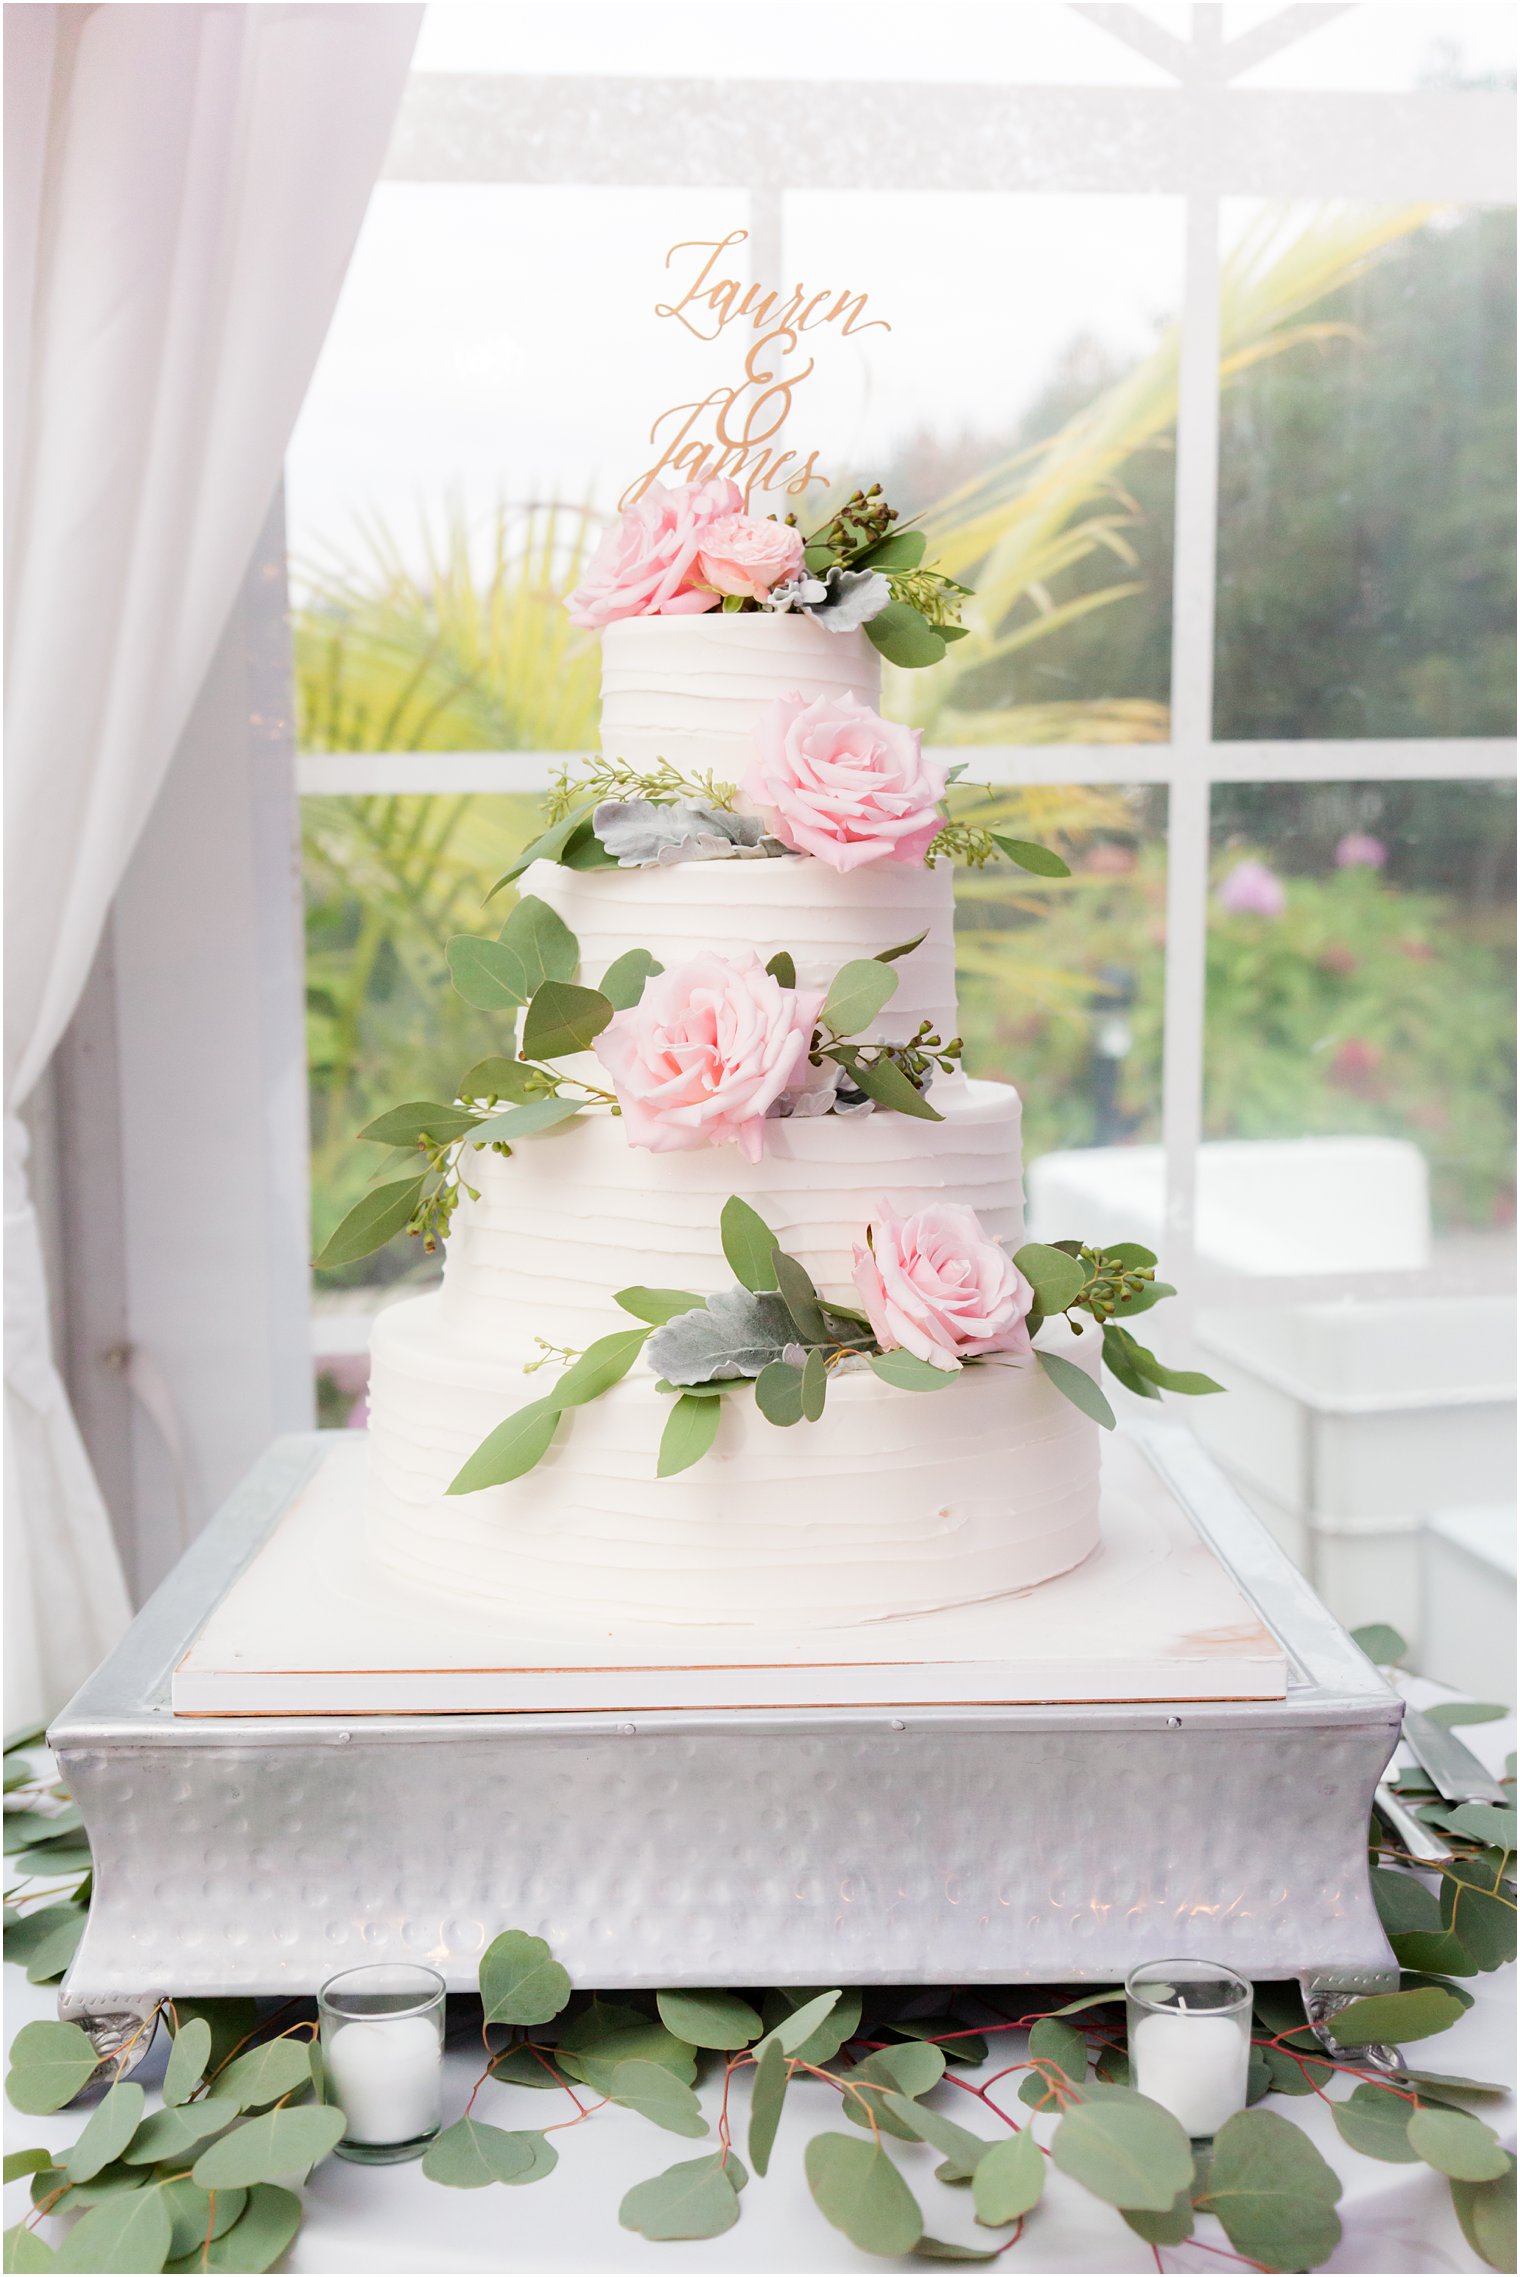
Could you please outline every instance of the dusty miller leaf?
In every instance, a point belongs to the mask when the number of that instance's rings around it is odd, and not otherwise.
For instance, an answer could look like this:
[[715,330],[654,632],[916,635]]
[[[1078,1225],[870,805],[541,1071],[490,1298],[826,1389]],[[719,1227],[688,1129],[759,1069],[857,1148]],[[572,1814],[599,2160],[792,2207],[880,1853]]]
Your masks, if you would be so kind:
[[712,1295],[703,1307],[686,1312],[655,1331],[648,1341],[647,1356],[658,1373],[674,1385],[756,1377],[769,1362],[780,1359],[796,1337],[791,1315],[779,1296],[756,1294],[745,1287]]

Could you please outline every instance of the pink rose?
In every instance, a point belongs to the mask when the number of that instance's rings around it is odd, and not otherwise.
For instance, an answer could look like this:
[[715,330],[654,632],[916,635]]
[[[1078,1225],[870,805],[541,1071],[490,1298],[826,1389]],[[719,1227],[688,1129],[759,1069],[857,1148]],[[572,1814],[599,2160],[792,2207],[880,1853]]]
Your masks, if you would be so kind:
[[886,1208],[878,1212],[867,1232],[868,1248],[854,1250],[854,1281],[872,1328],[883,1350],[902,1348],[947,1372],[964,1358],[996,1351],[1027,1355],[1033,1349],[1025,1318],[1033,1302],[1032,1289],[1004,1250],[984,1232],[974,1211],[966,1205],[943,1203],[930,1205],[900,1223]]
[[888,722],[852,697],[806,699],[797,694],[774,701],[760,717],[759,750],[742,784],[747,799],[769,815],[772,832],[790,849],[818,857],[842,872],[879,859],[920,861],[943,822],[937,806],[945,791],[944,768],[923,757],[920,732]]
[[755,519],[741,513],[724,516],[708,525],[698,563],[702,578],[720,593],[763,601],[774,586],[794,576],[802,564],[803,540],[799,531],[775,519]]
[[764,1120],[805,1066],[825,991],[783,988],[753,953],[742,963],[709,954],[649,979],[637,1004],[616,1013],[593,1046],[616,1091],[630,1142],[662,1153],[735,1140],[751,1163],[762,1158]]
[[1225,877],[1218,891],[1219,905],[1231,915],[1256,915],[1272,919],[1280,917],[1286,909],[1286,893],[1281,881],[1269,867],[1255,859],[1246,859],[1236,864]]
[[573,624],[594,629],[631,616],[699,613],[716,606],[716,595],[698,584],[698,559],[708,531],[714,523],[733,517],[743,502],[739,487],[726,477],[716,477],[677,488],[654,483],[603,537],[582,581],[566,602]]

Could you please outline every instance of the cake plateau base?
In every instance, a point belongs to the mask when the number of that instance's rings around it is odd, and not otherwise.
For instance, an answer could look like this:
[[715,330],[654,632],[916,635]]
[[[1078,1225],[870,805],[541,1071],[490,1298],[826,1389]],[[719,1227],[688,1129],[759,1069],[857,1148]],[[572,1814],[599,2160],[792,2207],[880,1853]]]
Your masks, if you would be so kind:
[[1299,1978],[1316,1995],[1385,1988],[1398,1980],[1367,1882],[1366,1831],[1374,1790],[1396,1744],[1403,1704],[1333,1621],[1185,1429],[1159,1424],[1130,1433],[1286,1655],[1284,1698],[659,1710],[205,1717],[173,1713],[172,1674],[331,1444],[318,1434],[276,1442],[49,1733],[95,1851],[91,1917],[58,2001],[107,2051],[166,1995],[309,1994],[338,1968],[388,1956],[427,1962],[455,1989],[473,1988],[483,1947],[509,1925],[545,1936],[578,1985],[612,1990],[685,1985],[1110,1982],[1159,1953],[1215,1958],[1248,1978]]

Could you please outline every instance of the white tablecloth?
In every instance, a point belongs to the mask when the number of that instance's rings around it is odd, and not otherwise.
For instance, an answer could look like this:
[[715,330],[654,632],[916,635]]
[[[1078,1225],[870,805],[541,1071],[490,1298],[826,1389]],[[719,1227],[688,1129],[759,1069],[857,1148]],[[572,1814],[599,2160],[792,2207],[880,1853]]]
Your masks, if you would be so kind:
[[[892,2264],[861,2253],[823,2221],[808,2192],[801,2159],[809,2135],[840,2124],[827,2089],[798,2081],[790,2092],[769,2174],[744,2190],[739,2224],[720,2239],[676,2245],[651,2243],[619,2227],[616,2210],[626,2189],[709,2146],[670,2135],[631,2113],[608,2106],[583,2125],[555,2134],[560,2166],[541,2184],[463,2192],[430,2184],[416,2166],[372,2170],[329,2159],[307,2185],[305,2220],[284,2268],[334,2277],[408,2277],[436,2273],[665,2272],[825,2273],[927,2267],[913,2258]],[[1423,2164],[1391,2165],[1362,2157],[1342,2143],[1325,2104],[1309,2095],[1271,2104],[1305,2129],[1344,2181],[1339,2211],[1345,2235],[1326,2268],[1336,2272],[1421,2273],[1481,2270],[1453,2216],[1446,2182]],[[1045,2197],[1020,2242],[1001,2265],[1011,2271],[1155,2273],[1154,2255],[1113,2212],[1054,2170],[1048,2170]],[[1450,2031],[1408,2050],[1410,2063],[1508,2084],[1505,2103],[1485,2102],[1481,2113],[1511,2144],[1514,2138],[1515,1970],[1466,1981],[1476,2003]],[[948,2189],[932,2179],[940,2155],[914,2143],[893,2144],[934,2235],[982,2247],[991,2239],[974,2225],[968,2192]],[[574,2115],[565,2096],[492,2084],[481,2092],[475,2115],[505,2127],[538,2127]],[[6,2148],[67,2145],[83,2126],[80,2111],[31,2120],[6,2108]],[[31,2018],[55,2014],[53,1990],[30,1987],[15,1967],[6,1971],[8,2038]],[[448,2055],[444,2117],[458,2116],[479,2066],[478,2052],[465,2045]],[[1190,2243],[1160,2252],[1167,2272],[1222,2272],[1243,2265]],[[1514,1740],[1511,1722],[1465,1729],[1472,1750],[1497,1771]],[[973,2099],[942,2087],[935,2099],[962,2124],[991,2135],[995,2122]],[[731,2104],[735,2145],[742,2157],[747,2131],[747,2076],[740,2075]],[[1022,2059],[1022,2036],[999,2034],[988,2072]],[[21,2219],[29,2203],[25,2182],[6,2189],[5,2223]],[[1203,2218],[1197,2230],[1202,2244],[1230,2250],[1218,2224]],[[162,2037],[138,2078],[156,2081],[166,2053]],[[1021,1987],[1015,2013],[1039,2007],[1038,1992]],[[997,2100],[1016,2108],[1017,2078],[1005,2081]],[[1410,1681],[1411,1698],[1439,1697],[1435,1687]]]

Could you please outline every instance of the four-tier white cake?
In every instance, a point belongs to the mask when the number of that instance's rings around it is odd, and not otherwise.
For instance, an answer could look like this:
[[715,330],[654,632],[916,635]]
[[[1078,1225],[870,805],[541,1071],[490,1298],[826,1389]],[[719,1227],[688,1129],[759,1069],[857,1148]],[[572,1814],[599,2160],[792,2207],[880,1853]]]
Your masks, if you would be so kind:
[[[1016,1248],[1022,1231],[1018,1095],[1011,1087],[948,1074],[933,1083],[937,1122],[891,1112],[772,1119],[757,1164],[731,1143],[662,1154],[631,1145],[621,1118],[599,1107],[501,1157],[476,1153],[448,1245],[442,1288],[383,1310],[373,1336],[367,1540],[373,1557],[412,1584],[562,1622],[843,1627],[1024,1591],[1071,1568],[1093,1550],[1098,1534],[1099,1430],[1028,1357],[984,1359],[929,1395],[844,1369],[819,1421],[777,1431],[750,1401],[726,1400],[712,1450],[677,1477],[655,1475],[670,1399],[643,1365],[590,1405],[528,1476],[464,1496],[445,1492],[466,1459],[509,1411],[534,1396],[537,1340],[580,1349],[618,1324],[613,1293],[637,1283],[712,1292],[731,1282],[718,1231],[723,1202],[736,1194],[755,1208],[829,1301],[854,1303],[850,1262],[874,1211],[904,1217],[935,1202],[969,1205],[988,1234]],[[539,861],[519,883],[559,913],[581,944],[581,981],[592,988],[615,958],[638,946],[668,967],[702,953],[793,957],[800,986],[825,987],[842,964],[924,936],[896,968],[900,985],[866,1037],[899,1043],[928,1018],[944,1038],[956,1033],[952,872],[948,863],[880,861],[842,872],[805,854],[584,871]],[[617,621],[603,635],[603,750],[642,767],[662,759],[729,778],[743,773],[761,714],[780,697],[879,699],[879,658],[861,632],[832,633],[801,614],[714,613]],[[1090,1367],[1097,1337],[1074,1338],[1056,1321],[1041,1342]]]

